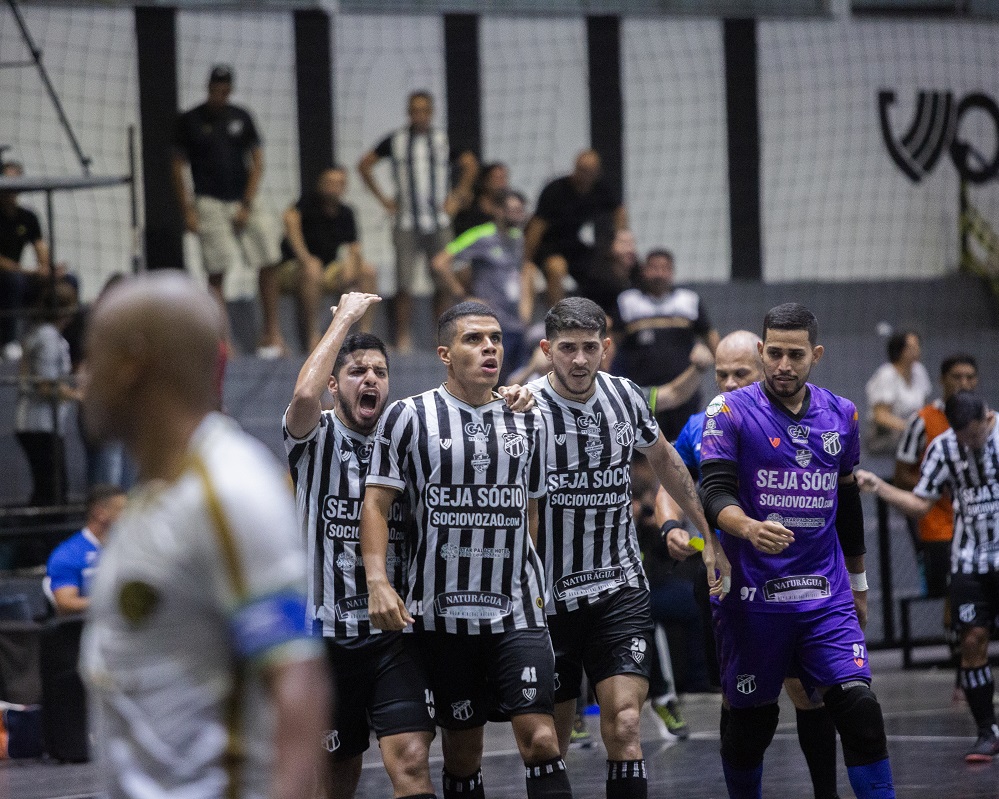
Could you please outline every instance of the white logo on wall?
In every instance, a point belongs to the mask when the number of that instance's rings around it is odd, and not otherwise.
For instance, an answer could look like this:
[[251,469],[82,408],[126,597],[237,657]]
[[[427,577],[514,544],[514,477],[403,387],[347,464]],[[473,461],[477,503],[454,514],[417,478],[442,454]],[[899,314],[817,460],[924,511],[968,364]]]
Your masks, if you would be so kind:
[[839,433],[835,431],[822,433],[821,437],[824,451],[830,455],[834,456],[839,454],[842,450]]
[[453,717],[459,721],[467,721],[472,717],[471,700],[460,700],[451,704]]
[[324,735],[323,746],[326,751],[331,753],[336,751],[340,745],[338,730],[329,730],[331,731],[326,731]]
[[974,603],[966,603],[959,606],[959,618],[962,623],[970,623],[974,621],[976,617],[976,608]]
[[737,677],[737,690],[743,694],[752,694],[756,689],[755,675],[744,674]]

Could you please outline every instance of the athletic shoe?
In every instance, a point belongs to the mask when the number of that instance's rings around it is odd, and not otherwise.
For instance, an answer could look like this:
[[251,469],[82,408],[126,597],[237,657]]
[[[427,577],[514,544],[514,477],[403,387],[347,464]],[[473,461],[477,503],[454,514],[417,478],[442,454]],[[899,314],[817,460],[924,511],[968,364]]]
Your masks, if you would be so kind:
[[652,708],[655,715],[661,719],[670,733],[682,740],[686,740],[689,736],[690,732],[689,728],[682,716],[679,709],[678,702],[674,699],[670,699],[666,703],[659,705],[654,704]]
[[585,721],[581,715],[577,714],[574,721],[570,736],[570,748],[577,749],[584,749],[593,747],[593,742],[587,729]]
[[677,742],[681,739],[671,731],[665,719],[660,710],[665,709],[665,705],[657,705],[650,703],[650,713],[648,714],[657,733],[659,738],[672,744]]
[[994,756],[999,754],[999,737],[996,736],[995,725],[992,730],[980,734],[974,746],[966,753],[965,758],[966,762],[971,763],[976,763],[991,762]]

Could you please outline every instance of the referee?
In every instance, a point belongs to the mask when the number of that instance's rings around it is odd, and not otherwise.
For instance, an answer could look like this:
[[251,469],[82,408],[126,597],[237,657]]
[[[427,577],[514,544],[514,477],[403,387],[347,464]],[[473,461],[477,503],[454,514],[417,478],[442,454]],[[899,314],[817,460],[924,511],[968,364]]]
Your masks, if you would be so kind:
[[[284,438],[296,494],[298,516],[310,563],[307,612],[315,634],[323,636],[336,687],[332,727],[323,737],[329,756],[327,799],[350,799],[355,795],[362,768],[362,757],[369,744],[370,728],[374,729],[395,796],[424,799],[435,796],[429,774],[428,751],[435,732],[433,698],[413,653],[399,632],[384,632],[368,623],[364,568],[359,549],[359,517],[372,446],[373,434],[388,397],[389,367],[384,343],[369,333],[347,335],[350,329],[380,297],[373,294],[349,293],[342,297],[327,331],[301,369],[283,424]],[[404,501],[397,501],[391,506],[388,562],[393,585],[404,591],[406,574],[405,532],[410,518]],[[322,410],[321,401],[327,387],[336,400],[333,410]]]
[[[544,491],[543,419],[538,412],[514,413],[494,389],[503,360],[502,331],[492,309],[478,302],[462,302],[441,315],[438,325],[438,355],[447,367],[447,381],[438,388],[394,403],[385,412],[377,434],[362,513],[362,550],[367,574],[370,620],[384,630],[400,630],[412,624],[425,659],[443,733],[445,799],[484,798],[481,771],[484,725],[491,709],[509,717],[526,770],[526,794],[529,799],[562,799],[572,796],[553,723],[554,659],[545,619],[544,576],[532,539],[536,525],[538,496]],[[390,506],[401,492],[407,496],[416,512],[407,600],[394,591],[386,572]]]

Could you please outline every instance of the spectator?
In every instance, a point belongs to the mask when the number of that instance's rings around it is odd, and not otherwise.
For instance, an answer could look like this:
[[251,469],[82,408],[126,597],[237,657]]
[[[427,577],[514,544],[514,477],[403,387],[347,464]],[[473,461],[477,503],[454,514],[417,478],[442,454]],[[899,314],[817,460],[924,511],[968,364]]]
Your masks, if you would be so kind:
[[596,303],[620,326],[618,299],[621,293],[629,288],[631,279],[639,267],[639,262],[635,238],[632,230],[622,229],[613,232],[613,237],[597,248],[588,279],[580,287],[580,292]]
[[61,282],[42,291],[36,306],[37,319],[24,338],[15,426],[17,438],[30,464],[33,486],[29,504],[37,506],[65,504],[67,494],[67,477],[64,447],[64,437],[70,401],[78,401],[82,394],[68,382],[72,372],[68,343],[62,333],[76,309],[77,301],[76,291],[70,283]]
[[58,614],[84,613],[89,606],[90,585],[109,531],[125,508],[126,494],[120,487],[108,484],[92,486],[87,496],[85,526],[79,531],[56,547],[48,559],[46,571],[46,586]]
[[[621,293],[617,301],[623,329],[623,335],[615,368],[621,374],[643,385],[667,383],[689,367],[691,350],[700,338],[713,353],[720,337],[709,320],[699,296],[692,290],[674,287],[675,268],[673,255],[667,250],[659,249],[650,252],[636,274],[636,286]],[[672,409],[657,414],[657,420],[668,440],[675,440],[689,417],[698,411],[703,401],[698,391],[684,403]]]
[[482,167],[475,181],[471,203],[456,213],[453,220],[453,232],[455,237],[459,237],[467,230],[492,221],[502,201],[503,194],[509,187],[509,169],[503,162],[493,162]]
[[529,354],[524,330],[532,315],[534,295],[533,285],[534,265],[523,261],[523,226],[525,219],[526,199],[518,191],[504,190],[492,221],[470,229],[456,239],[434,257],[432,265],[439,282],[447,288],[453,303],[460,302],[470,294],[483,301],[496,312],[503,332],[504,357],[498,384],[504,385],[510,373],[521,365]]
[[[919,481],[920,471],[929,443],[950,427],[944,412],[945,402],[959,391],[975,391],[978,383],[977,363],[972,355],[958,353],[943,360],[941,367],[942,400],[934,400],[909,418],[897,449],[893,484],[910,492]],[[953,536],[953,497],[945,489],[941,497],[927,514],[918,520],[916,546],[925,595],[936,597],[946,596],[948,579],[950,571],[951,543]]]
[[921,352],[919,335],[911,331],[903,331],[890,335],[887,344],[888,362],[879,367],[867,383],[866,390],[868,413],[866,436],[866,449],[870,455],[884,455],[894,453],[909,417],[925,405],[932,391],[931,381],[924,365],[920,362]]
[[608,230],[620,230],[627,227],[627,213],[619,198],[601,178],[602,168],[599,155],[592,149],[578,154],[572,174],[551,181],[541,192],[536,211],[525,232],[525,258],[539,265],[547,281],[547,303],[552,306],[565,296],[564,279],[570,274],[579,286],[581,295],[589,296],[588,285],[595,245],[603,234],[609,240]]
[[[334,166],[321,174],[313,191],[303,195],[296,204],[288,208],[284,215],[285,237],[281,245],[283,264],[262,268],[260,275],[261,294],[265,330],[261,345],[284,354],[288,350],[279,329],[278,310],[279,289],[295,289],[299,302],[298,322],[302,346],[310,352],[317,346],[320,338],[317,322],[321,291],[337,296],[354,290],[374,294],[377,286],[377,275],[374,267],[363,260],[354,211],[342,201],[347,189],[347,171],[341,166]],[[369,310],[358,323],[360,332],[370,332],[373,314]],[[342,246],[347,248],[342,258],[338,258]]]
[[[395,221],[393,235],[396,252],[396,293],[393,303],[396,348],[401,352],[411,351],[411,296],[417,281],[417,260],[424,255],[428,268],[431,260],[450,240],[449,215],[457,211],[461,196],[469,194],[478,169],[478,161],[472,153],[463,151],[457,159],[460,169],[459,183],[453,192],[448,193],[449,164],[458,156],[450,148],[446,132],[432,126],[433,98],[426,90],[411,93],[408,102],[409,125],[390,134],[359,160],[358,169],[365,184]],[[392,161],[395,197],[383,193],[374,177],[373,166],[384,157]],[[444,292],[438,285],[435,289],[435,317],[444,310]]]
[[[50,266],[48,246],[44,239],[37,215],[30,210],[19,205],[17,192],[0,192],[0,355],[7,360],[18,360],[21,356],[21,348],[18,339],[18,313],[24,311],[30,304],[32,290],[40,279],[48,276]],[[24,249],[29,245],[33,248],[37,265],[37,272],[29,272],[22,267],[21,260]],[[23,168],[18,162],[6,162],[1,169],[3,177],[17,178],[23,176]]]
[[[213,67],[209,76],[207,101],[179,116],[175,132],[172,164],[174,191],[183,213],[186,230],[199,236],[204,267],[208,275],[208,285],[226,317],[227,346],[231,348],[231,334],[223,292],[224,274],[244,264],[255,271],[277,263],[280,257],[274,221],[262,206],[258,194],[264,171],[262,142],[252,116],[246,109],[229,103],[234,78],[231,66],[220,64]],[[184,172],[189,166],[193,187],[193,198],[188,189]],[[260,355],[275,356],[280,351],[261,349]]]

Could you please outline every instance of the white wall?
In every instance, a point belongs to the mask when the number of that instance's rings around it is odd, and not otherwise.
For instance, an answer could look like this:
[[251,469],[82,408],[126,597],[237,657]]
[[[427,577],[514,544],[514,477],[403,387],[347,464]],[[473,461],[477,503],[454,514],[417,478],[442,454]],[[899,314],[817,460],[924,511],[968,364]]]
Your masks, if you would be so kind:
[[[138,87],[132,9],[52,6],[30,6],[20,7],[32,37],[42,51],[44,64],[85,154],[91,157],[93,175],[125,175],[128,171],[127,128],[138,125]],[[70,270],[79,276],[84,300],[93,298],[111,273],[130,271],[133,251],[128,187],[55,193],[56,261],[66,261]],[[63,176],[83,173],[42,82],[37,68],[0,68],[0,92],[4,109],[0,119],[0,144],[11,145],[4,158],[21,161],[29,175]],[[0,58],[5,62],[26,60],[31,57],[7,4],[0,6]],[[47,239],[49,226],[45,213],[45,199],[42,193],[23,194],[22,203],[37,212]]]
[[[849,20],[759,23],[759,60],[762,154],[762,193],[765,261],[764,276],[768,281],[912,278],[940,275],[955,268],[958,255],[957,211],[958,177],[947,153],[943,154],[934,172],[916,186],[891,161],[880,131],[877,98],[879,89],[894,89],[898,99],[890,117],[899,136],[909,127],[917,90],[952,90],[959,97],[969,91],[984,90],[995,95],[999,61],[999,28],[996,24],[897,20]],[[994,187],[974,190],[974,196],[989,218],[999,221],[999,195]],[[976,137],[991,154],[995,138],[980,128]],[[964,133],[972,136],[971,124]]]
[[503,161],[511,167],[511,185],[525,192],[533,208],[544,185],[555,177],[570,172],[576,153],[590,146],[587,49],[585,20],[578,18],[542,18],[484,17],[481,23],[479,40],[482,90],[483,158],[487,161]]
[[640,251],[663,246],[675,252],[679,282],[728,279],[730,268],[730,254],[724,64],[721,22],[709,20],[639,18],[625,20],[622,26],[622,74],[624,110],[625,197]]

